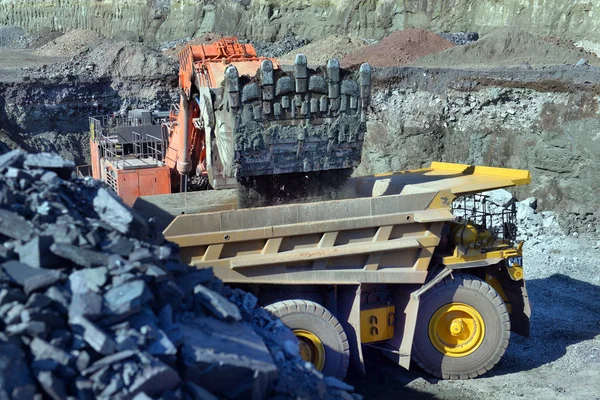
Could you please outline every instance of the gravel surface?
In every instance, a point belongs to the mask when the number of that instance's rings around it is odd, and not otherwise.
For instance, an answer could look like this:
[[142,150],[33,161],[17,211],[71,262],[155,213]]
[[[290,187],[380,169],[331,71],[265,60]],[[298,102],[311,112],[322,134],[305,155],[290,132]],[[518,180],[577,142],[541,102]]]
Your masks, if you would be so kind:
[[432,53],[438,53],[454,46],[453,43],[434,33],[421,29],[413,28],[409,29],[397,31],[386,37],[379,42],[357,51],[346,56],[341,60],[342,66],[352,66],[367,62],[376,67],[380,67],[405,65],[416,59]]

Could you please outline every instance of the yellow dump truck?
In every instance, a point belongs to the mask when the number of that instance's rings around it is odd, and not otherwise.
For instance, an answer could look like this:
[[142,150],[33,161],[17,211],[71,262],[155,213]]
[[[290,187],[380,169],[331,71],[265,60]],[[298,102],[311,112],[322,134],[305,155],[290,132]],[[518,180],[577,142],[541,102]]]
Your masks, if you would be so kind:
[[511,331],[528,337],[530,308],[523,276],[522,243],[516,243],[515,208],[492,209],[481,192],[527,184],[531,180],[529,171],[433,162],[429,168],[349,179],[337,200],[238,210],[226,193],[219,193],[224,205],[213,204],[215,211],[178,215],[164,231],[166,237],[179,245],[183,260],[198,268],[212,267],[216,275],[229,285],[243,288],[255,294],[260,303],[287,324],[298,337],[302,356],[326,374],[343,378],[351,361],[364,370],[363,355],[365,349],[377,349],[407,369],[411,359],[425,371],[439,378],[450,379],[474,378],[488,371],[500,360],[508,344]]

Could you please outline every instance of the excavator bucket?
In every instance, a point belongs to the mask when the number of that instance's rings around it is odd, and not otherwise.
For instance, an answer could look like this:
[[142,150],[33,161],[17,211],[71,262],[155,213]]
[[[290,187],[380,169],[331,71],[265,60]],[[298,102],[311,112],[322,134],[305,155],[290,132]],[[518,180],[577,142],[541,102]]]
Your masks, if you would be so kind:
[[[204,131],[203,145],[206,150],[204,159],[196,169],[207,175],[209,184],[216,189],[236,187],[241,178],[335,170],[350,170],[360,164],[371,88],[371,67],[364,63],[357,72],[341,69],[338,60],[330,60],[327,65],[316,69],[309,69],[306,56],[298,55],[293,66],[281,67],[276,59],[257,57],[251,45],[241,44],[233,38],[227,38],[213,45],[189,46],[180,53],[182,98],[180,112],[193,113],[178,120],[190,121],[188,131],[195,129]],[[194,155],[189,162],[194,174]]]
[[240,177],[353,168],[360,163],[362,146],[365,130],[365,116],[370,86],[370,69],[365,65],[360,73],[362,86],[350,73],[341,71],[338,60],[331,60],[325,69],[320,71],[308,70],[306,56],[298,54],[292,75],[274,69],[271,60],[264,60],[255,79],[240,77],[235,66],[227,67],[225,82],[225,95],[216,110],[218,127],[216,134],[218,142],[229,157],[221,159],[226,175]]

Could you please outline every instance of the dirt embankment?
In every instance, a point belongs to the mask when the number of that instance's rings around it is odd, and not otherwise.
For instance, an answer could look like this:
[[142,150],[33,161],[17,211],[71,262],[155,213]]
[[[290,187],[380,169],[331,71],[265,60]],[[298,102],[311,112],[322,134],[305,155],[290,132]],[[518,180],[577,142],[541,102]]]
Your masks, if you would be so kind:
[[593,54],[575,46],[571,42],[535,36],[525,31],[513,28],[498,28],[485,35],[478,41],[470,45],[454,47],[436,54],[432,54],[413,60],[412,65],[446,68],[478,68],[520,66],[541,66],[569,64],[573,65],[583,58],[591,65],[600,66],[600,59]]
[[350,54],[344,57],[341,62],[342,66],[354,66],[367,62],[375,67],[388,67],[392,66],[405,65],[417,59],[432,53],[437,53],[455,46],[453,43],[432,32],[421,29],[406,29],[394,32],[377,43],[366,47]]
[[366,45],[365,41],[361,39],[351,37],[335,35],[318,40],[307,45],[294,50],[286,54],[279,59],[282,64],[293,64],[297,54],[304,54],[307,58],[309,65],[326,65],[329,60],[335,58],[339,60],[349,54],[363,49]]
[[35,50],[35,54],[39,56],[60,57],[71,57],[77,55],[86,50],[95,42],[101,41],[102,37],[94,31],[82,29],[76,29],[57,37]]

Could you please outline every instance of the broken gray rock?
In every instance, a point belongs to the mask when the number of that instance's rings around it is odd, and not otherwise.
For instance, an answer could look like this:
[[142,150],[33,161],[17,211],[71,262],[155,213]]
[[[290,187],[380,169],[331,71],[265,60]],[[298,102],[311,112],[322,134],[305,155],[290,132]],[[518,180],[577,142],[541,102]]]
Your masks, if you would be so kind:
[[12,239],[29,240],[33,233],[33,229],[27,220],[21,216],[13,212],[7,211],[9,210],[0,209],[0,233]]
[[8,166],[20,164],[25,157],[26,153],[19,149],[16,149],[4,154],[0,155],[0,170]]
[[65,400],[67,397],[66,390],[64,382],[56,377],[52,372],[48,371],[42,371],[37,374],[37,379],[41,386],[44,390],[48,396],[54,400]]
[[87,291],[82,293],[75,293],[72,297],[69,307],[68,314],[69,312],[69,319],[77,316],[83,316],[89,318],[90,320],[94,320],[98,318],[102,315],[103,300],[103,296],[90,290]]
[[[183,377],[185,381],[194,383],[208,390],[217,396],[235,399],[261,399],[266,397],[275,381],[278,369],[274,363],[269,351],[260,337],[252,331],[248,331],[242,323],[229,323],[212,318],[191,318],[180,322],[185,339],[185,343],[182,349],[183,359],[186,369]],[[230,383],[236,381],[236,386]],[[219,368],[214,367],[219,364]]]
[[28,296],[35,291],[44,289],[53,285],[58,282],[66,279],[66,275],[59,271],[55,270],[41,270],[44,272],[29,277],[25,279],[23,286],[25,294]]
[[104,294],[104,300],[107,308],[112,315],[123,316],[130,315],[141,310],[143,304],[151,299],[152,295],[147,290],[145,282],[140,280],[136,280],[125,283],[111,289]]
[[108,261],[108,256],[107,254],[85,249],[66,243],[55,243],[50,246],[50,251],[54,254],[64,259],[69,260],[78,265],[89,268],[99,266],[106,265]]
[[99,328],[82,316],[75,316],[69,319],[70,326],[79,327],[83,332],[83,338],[90,346],[93,349],[100,354],[105,355],[109,355],[114,353],[116,349],[116,345],[115,341]]
[[148,234],[148,226],[144,219],[136,212],[127,207],[116,195],[103,188],[99,188],[93,200],[93,207],[100,219],[122,234],[126,234],[138,238],[145,238]]
[[499,189],[495,190],[489,191],[481,193],[487,197],[488,196],[487,200],[492,203],[497,205],[501,207],[506,207],[511,204],[515,201],[514,197],[511,193],[504,189]]
[[129,388],[130,394],[133,395],[143,392],[152,397],[161,395],[165,391],[175,389],[180,383],[180,378],[176,371],[169,366],[157,360],[152,360],[149,364],[143,365],[142,369],[136,376]]
[[23,395],[31,392],[32,387],[35,394],[35,384],[29,370],[24,354],[20,348],[13,344],[0,339],[0,399],[5,399],[28,398]]
[[50,268],[55,267],[59,259],[49,252],[49,249],[54,240],[53,236],[36,236],[24,244],[17,247],[16,250],[19,256],[19,261],[35,268]]
[[23,286],[26,280],[30,278],[34,277],[38,275],[46,275],[49,271],[41,269],[33,268],[27,265],[17,261],[12,260],[4,263],[0,265],[0,266],[4,271],[12,280],[12,281],[21,286]]
[[219,318],[227,320],[240,321],[242,317],[237,307],[223,296],[202,285],[197,285],[194,289],[194,293],[196,300],[201,302],[212,314]]
[[72,358],[69,354],[62,350],[54,346],[42,339],[35,337],[31,342],[29,346],[31,351],[35,358],[39,360],[44,359],[50,359],[54,360],[60,364],[64,366],[68,366],[72,360]]

